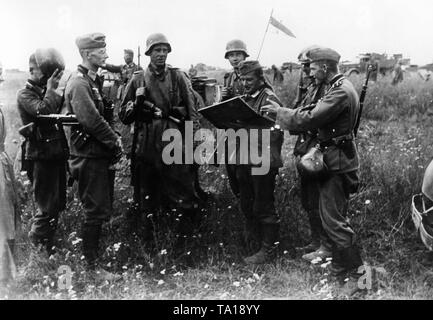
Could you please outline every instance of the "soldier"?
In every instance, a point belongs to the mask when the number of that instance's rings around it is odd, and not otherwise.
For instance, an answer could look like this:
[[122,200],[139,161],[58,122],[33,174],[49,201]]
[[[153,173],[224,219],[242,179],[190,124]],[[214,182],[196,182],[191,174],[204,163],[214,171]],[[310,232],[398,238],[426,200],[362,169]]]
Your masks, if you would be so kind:
[[[171,52],[171,45],[163,34],[157,33],[149,36],[146,42],[146,55],[150,57],[150,63],[145,71],[136,72],[126,89],[119,116],[123,123],[130,124],[135,121],[135,126],[138,130],[135,148],[135,163],[132,169],[134,177],[134,192],[139,200],[139,210],[147,233],[146,238],[150,240],[151,230],[150,216],[161,209],[175,209],[180,218],[179,227],[179,232],[183,240],[192,233],[193,223],[197,217],[199,200],[194,187],[194,180],[196,170],[193,165],[179,164],[165,164],[162,157],[162,152],[167,143],[162,141],[162,135],[166,129],[177,129],[183,132],[185,128],[185,121],[194,121],[194,129],[198,129],[198,115],[195,108],[189,81],[183,72],[166,64],[167,55]],[[178,250],[182,243],[180,240]]]
[[281,85],[281,82],[282,84],[284,80],[284,76],[282,72],[274,65],[272,65],[273,75],[273,85]]
[[23,125],[30,128],[32,123],[36,124],[35,129],[25,134],[26,138],[22,147],[24,153],[22,157],[26,165],[25,169],[33,186],[35,201],[37,205],[37,211],[34,215],[29,237],[35,246],[45,248],[49,255],[53,253],[53,239],[57,226],[59,213],[65,209],[66,199],[66,164],[69,154],[63,128],[55,124],[39,123],[37,119],[37,115],[44,115],[61,112],[62,96],[55,91],[63,74],[64,64],[61,54],[56,49],[39,49],[30,56],[29,63],[30,77],[27,81],[25,87],[17,92],[17,106]]
[[[133,62],[134,54],[133,50],[129,49],[124,49],[124,58],[125,64],[118,66],[104,63],[101,68],[106,70],[112,73],[116,73],[120,74],[121,82],[119,86],[117,95],[116,112],[117,114],[120,104],[124,90],[127,84],[132,77],[135,71],[142,70],[142,67],[138,65]],[[130,126],[125,126],[118,122],[115,122],[115,129],[121,133],[122,138],[122,142],[127,155],[129,157],[131,153],[132,138]]]
[[393,76],[394,76],[392,81],[392,85],[396,85],[401,82],[403,81],[403,71],[401,65],[402,67],[402,62],[401,60],[397,60],[399,61],[395,64],[393,72]]
[[[239,193],[241,210],[245,216],[246,222],[247,235],[251,249],[256,250],[253,243],[258,241],[258,251],[243,260],[248,264],[262,264],[271,261],[276,251],[275,245],[279,240],[279,219],[276,213],[274,203],[274,192],[278,168],[282,167],[281,149],[284,138],[284,133],[280,130],[276,130],[264,129],[259,131],[259,138],[257,147],[260,151],[262,143],[270,143],[270,159],[264,160],[270,162],[270,169],[268,173],[263,175],[256,175],[252,174],[252,164],[238,164],[234,165],[236,178],[239,183]],[[271,101],[281,106],[283,105],[273,91],[271,86],[266,79],[261,66],[258,61],[245,61],[239,64],[239,72],[246,94],[244,97],[245,102],[254,109],[257,113],[261,113],[261,107]],[[270,130],[270,142],[262,141],[261,134],[264,130]],[[240,148],[236,149],[236,158],[241,160]]]
[[[64,107],[66,112],[75,114],[80,125],[70,128],[69,137],[71,155],[70,162],[71,175],[78,181],[78,193],[84,209],[84,222],[82,228],[82,239],[83,253],[89,270],[95,270],[98,266],[98,250],[103,222],[108,220],[112,212],[110,188],[110,178],[109,167],[120,159],[122,152],[122,146],[120,138],[114,131],[110,125],[111,120],[106,113],[106,108],[111,106],[105,106],[103,101],[101,80],[97,74],[98,68],[104,64],[107,58],[105,36],[99,32],[77,37],[76,44],[83,61],[71,76],[66,86]],[[101,269],[96,273],[104,279],[113,280],[117,277]]]
[[[308,261],[312,261],[318,258],[325,259],[331,256],[331,251],[332,247],[327,238],[326,234],[323,229],[319,211],[319,189],[317,179],[303,175],[301,170],[300,175],[301,201],[302,205],[308,215],[310,226],[312,242],[301,249],[306,252],[302,258]],[[295,102],[294,108],[313,108],[324,93],[326,88],[325,82],[317,85],[310,73],[310,59],[305,55],[311,47],[303,50],[298,57],[302,67],[301,72],[297,95]],[[298,136],[293,153],[296,159],[298,163],[300,158],[306,154],[310,148],[318,143],[317,136],[317,130],[309,130],[304,132],[297,132]]]
[[[142,70],[141,66],[139,66],[133,62],[134,54],[133,50],[129,49],[124,49],[124,58],[125,64],[117,66],[116,65],[108,64],[104,63],[101,67],[101,68],[113,73],[119,73],[121,76],[121,85],[126,86],[126,85],[132,77],[135,71]],[[118,95],[119,99],[122,95]]]
[[317,84],[325,83],[330,87],[312,110],[303,108],[287,109],[274,105],[263,106],[263,110],[272,114],[276,114],[278,124],[284,129],[299,131],[317,130],[317,136],[328,171],[319,183],[319,210],[323,226],[333,245],[332,256],[331,273],[339,277],[349,278],[345,289],[348,293],[352,294],[359,289],[357,283],[361,275],[360,268],[363,264],[357,244],[354,230],[346,219],[349,202],[349,195],[357,191],[359,181],[358,177],[359,161],[358,154],[354,139],[353,132],[359,110],[359,98],[351,82],[338,72],[338,64],[340,56],[337,52],[331,49],[319,47],[310,50],[307,54],[311,61],[310,67],[311,73]]
[[[224,101],[234,97],[242,95],[246,92],[242,82],[240,78],[239,68],[239,64],[243,61],[249,56],[246,45],[242,40],[235,39],[228,42],[226,46],[225,59],[228,59],[233,69],[231,72],[225,74],[224,79],[224,85],[222,89],[221,96],[221,100]],[[226,164],[226,169],[229,182],[232,191],[235,196],[239,199],[239,183],[237,182],[235,170],[235,165],[231,164]]]

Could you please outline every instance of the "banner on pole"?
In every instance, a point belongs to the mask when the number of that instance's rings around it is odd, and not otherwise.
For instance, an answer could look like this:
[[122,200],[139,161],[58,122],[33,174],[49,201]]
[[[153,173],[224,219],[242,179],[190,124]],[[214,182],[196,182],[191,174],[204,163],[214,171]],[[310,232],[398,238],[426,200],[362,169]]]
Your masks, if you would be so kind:
[[271,15],[270,20],[270,24],[274,25],[273,26],[286,34],[291,37],[296,38],[294,34],[285,26],[280,22],[278,21]]

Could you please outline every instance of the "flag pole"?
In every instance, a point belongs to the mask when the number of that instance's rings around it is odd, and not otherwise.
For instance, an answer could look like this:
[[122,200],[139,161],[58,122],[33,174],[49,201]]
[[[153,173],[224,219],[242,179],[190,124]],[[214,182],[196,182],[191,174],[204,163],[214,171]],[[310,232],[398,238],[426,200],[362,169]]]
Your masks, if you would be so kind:
[[257,59],[255,60],[258,60],[262,50],[264,43],[265,39],[269,26],[271,18],[273,13],[273,9],[272,9],[270,17],[268,21],[268,23],[266,28],[265,33],[262,40],[258,55],[257,54]]

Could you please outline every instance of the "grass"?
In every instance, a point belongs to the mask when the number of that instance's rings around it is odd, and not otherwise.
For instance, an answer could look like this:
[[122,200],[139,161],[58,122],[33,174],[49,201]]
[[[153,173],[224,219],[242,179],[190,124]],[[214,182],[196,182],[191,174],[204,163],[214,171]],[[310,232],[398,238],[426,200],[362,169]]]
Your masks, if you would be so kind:
[[[133,234],[121,218],[104,226],[103,259],[108,268],[123,275],[123,280],[113,284],[108,283],[98,284],[91,282],[83,267],[79,235],[83,210],[72,189],[68,192],[68,208],[62,215],[57,236],[58,254],[28,276],[21,276],[10,289],[7,298],[20,299],[328,299],[337,298],[332,293],[333,285],[328,279],[323,268],[304,263],[292,247],[306,244],[309,239],[308,221],[299,201],[299,188],[291,154],[295,138],[286,134],[283,155],[285,165],[280,171],[275,192],[277,211],[281,218],[281,251],[275,264],[250,269],[241,263],[245,253],[242,243],[242,231],[243,217],[238,213],[236,201],[229,189],[224,167],[204,166],[200,168],[200,178],[203,187],[215,195],[214,201],[204,208],[201,227],[190,241],[181,258],[174,254],[172,247],[175,237],[170,226],[175,223],[176,215],[172,213],[156,219],[155,246],[146,246],[140,236],[140,230]],[[433,295],[433,260],[414,230],[410,215],[410,199],[413,194],[419,193],[424,170],[432,158],[432,145],[433,133],[431,115],[433,99],[433,83],[423,81],[415,76],[407,76],[402,84],[396,87],[390,86],[390,78],[382,78],[370,85],[365,104],[365,110],[358,141],[361,163],[361,185],[359,193],[351,197],[349,215],[351,222],[359,236],[365,260],[369,265],[384,269],[386,274],[381,275],[381,287],[369,292],[365,299],[431,299]],[[10,128],[8,142],[17,139],[16,129],[19,125],[13,98],[18,87],[23,86],[24,76],[6,74],[0,97]],[[115,217],[121,217],[132,200],[127,165],[125,161],[116,179]],[[22,273],[27,263],[30,250],[26,235],[29,228],[33,205],[30,197],[23,209],[17,263]],[[286,105],[294,100],[297,74],[286,74],[285,84],[275,90]],[[57,270],[60,265],[68,265],[73,271],[73,287],[69,290],[60,290],[57,286],[58,277]],[[363,81],[362,77],[351,78],[359,93]],[[13,155],[17,145],[11,142],[8,151]]]

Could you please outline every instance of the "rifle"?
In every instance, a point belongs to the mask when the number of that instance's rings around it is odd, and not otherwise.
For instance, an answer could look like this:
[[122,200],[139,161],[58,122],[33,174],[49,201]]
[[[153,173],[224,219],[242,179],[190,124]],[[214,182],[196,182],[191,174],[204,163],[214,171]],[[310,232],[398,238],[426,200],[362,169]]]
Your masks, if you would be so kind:
[[140,46],[138,46],[137,63],[138,62],[137,64],[139,68],[140,66],[140,59],[141,55],[140,50]]
[[364,101],[365,99],[368,86],[369,79],[371,74],[375,69],[374,65],[371,64],[368,66],[366,78],[364,83],[362,89],[359,100],[360,107],[356,121],[354,128],[354,135],[356,138],[358,131],[361,117],[363,109]]
[[37,116],[37,122],[40,123],[51,123],[60,124],[65,126],[69,126],[78,125],[79,123],[75,115],[73,114],[63,115],[65,114],[50,114],[48,115],[41,115]]

